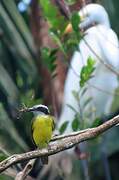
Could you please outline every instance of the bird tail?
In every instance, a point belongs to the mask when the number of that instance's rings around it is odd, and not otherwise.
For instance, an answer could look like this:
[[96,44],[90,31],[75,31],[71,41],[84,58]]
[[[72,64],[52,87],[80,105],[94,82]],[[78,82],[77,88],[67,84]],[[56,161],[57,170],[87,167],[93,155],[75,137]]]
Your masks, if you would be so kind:
[[44,156],[40,158],[41,160],[41,164],[44,165],[48,164],[48,156]]

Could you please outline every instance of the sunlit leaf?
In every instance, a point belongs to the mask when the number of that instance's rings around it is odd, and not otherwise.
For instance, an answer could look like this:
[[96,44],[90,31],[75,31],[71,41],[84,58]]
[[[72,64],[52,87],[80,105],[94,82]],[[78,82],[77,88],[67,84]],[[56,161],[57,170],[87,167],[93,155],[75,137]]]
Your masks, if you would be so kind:
[[87,60],[87,64],[82,67],[80,75],[80,86],[83,87],[84,87],[85,83],[90,79],[92,78],[92,75],[95,69],[94,64],[95,66],[95,63],[94,58],[93,60],[90,56]]
[[50,0],[39,0],[39,3],[41,6],[42,7],[44,16],[46,17],[51,27],[52,28],[58,32],[62,34],[63,31],[64,33],[65,28],[67,24],[67,23],[63,16],[59,15],[59,14],[58,10],[56,6],[53,6],[53,5]]

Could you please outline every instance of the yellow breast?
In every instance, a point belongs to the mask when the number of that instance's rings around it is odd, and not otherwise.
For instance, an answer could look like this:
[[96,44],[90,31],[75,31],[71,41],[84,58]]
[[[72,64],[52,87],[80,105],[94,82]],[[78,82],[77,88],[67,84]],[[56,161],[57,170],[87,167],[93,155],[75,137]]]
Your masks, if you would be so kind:
[[33,120],[32,127],[32,133],[33,139],[37,147],[42,148],[44,148],[48,146],[49,141],[50,141],[52,136],[53,128],[54,121],[52,116],[48,115],[40,115],[36,116]]

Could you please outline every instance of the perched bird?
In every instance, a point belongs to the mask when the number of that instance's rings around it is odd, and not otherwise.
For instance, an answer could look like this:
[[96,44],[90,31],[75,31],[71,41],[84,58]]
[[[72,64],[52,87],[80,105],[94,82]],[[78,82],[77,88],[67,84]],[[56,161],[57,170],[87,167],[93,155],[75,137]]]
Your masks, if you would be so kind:
[[[32,128],[31,126],[32,132],[32,138],[35,145],[40,149],[44,148],[48,148],[48,144],[52,137],[53,132],[54,128],[54,119],[50,114],[49,110],[47,106],[43,105],[39,104],[41,105],[36,105],[32,107],[27,109],[27,110],[24,111],[28,112],[32,112],[34,113],[34,117],[32,123]],[[48,158],[46,155],[45,157],[41,157],[42,164],[47,164],[48,162]]]
[[[119,74],[119,44],[117,36],[115,32],[111,29],[109,20],[108,15],[105,9],[101,5],[97,4],[88,4],[79,11],[80,19],[81,17],[81,22],[78,28],[84,31],[84,36],[79,43],[79,51],[74,52],[69,68],[66,79],[64,89],[64,96],[61,114],[59,119],[58,128],[68,119],[69,123],[65,132],[68,133],[72,131],[71,125],[76,113],[67,105],[71,105],[75,110],[79,112],[79,103],[74,97],[72,93],[73,90],[80,92],[80,87],[79,83],[80,79],[80,73],[83,66],[86,65],[88,57],[92,57],[95,61],[95,66],[96,68],[94,72],[94,77],[90,79],[87,85],[88,90],[83,97],[80,97],[80,108],[82,109],[83,102],[85,102],[87,98],[92,97],[92,101],[91,102],[88,110],[91,111],[91,109],[95,108],[95,117],[100,117],[105,114],[105,116],[109,114],[114,95],[115,90],[118,86],[118,82],[117,77]],[[68,29],[69,32],[69,26]]]

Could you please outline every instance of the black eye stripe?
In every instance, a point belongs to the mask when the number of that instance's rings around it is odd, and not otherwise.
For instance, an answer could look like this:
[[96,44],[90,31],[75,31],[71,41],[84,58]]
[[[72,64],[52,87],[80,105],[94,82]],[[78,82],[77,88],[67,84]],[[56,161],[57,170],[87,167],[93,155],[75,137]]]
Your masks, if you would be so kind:
[[45,114],[49,114],[49,110],[47,108],[43,107],[40,107],[37,109]]

